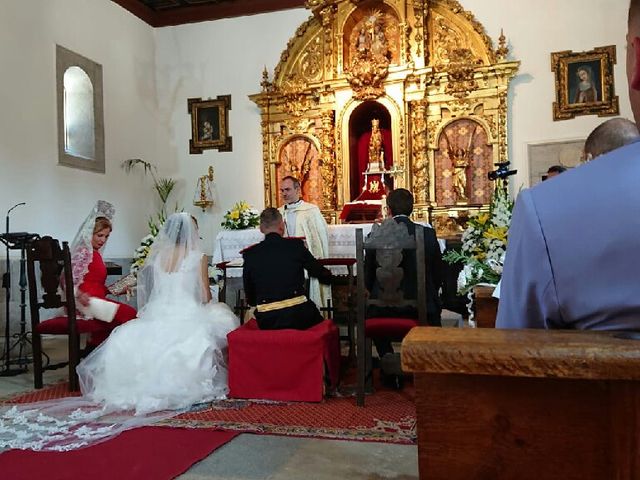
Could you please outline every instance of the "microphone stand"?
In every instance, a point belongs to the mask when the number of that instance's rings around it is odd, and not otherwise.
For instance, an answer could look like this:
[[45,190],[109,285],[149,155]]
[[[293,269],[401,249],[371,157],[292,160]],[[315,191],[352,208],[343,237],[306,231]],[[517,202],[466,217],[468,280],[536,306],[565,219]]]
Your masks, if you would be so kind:
[[[19,243],[21,251],[19,287],[20,285],[21,299],[20,307],[21,313],[20,330],[19,334],[14,335],[17,339],[15,343],[11,346],[10,323],[11,275],[10,270],[10,260],[9,256],[10,244],[14,243],[13,239],[10,236],[9,227],[10,215],[11,211],[18,207],[25,204],[25,202],[21,202],[9,209],[6,216],[6,234],[4,239],[6,247],[6,271],[3,277],[2,285],[5,289],[6,293],[5,325],[4,360],[3,368],[0,372],[0,376],[13,376],[25,372],[27,368],[28,359],[23,357],[23,352],[26,342],[30,343],[26,329],[26,272],[25,267],[26,261],[25,252],[27,243],[33,235],[27,234],[15,239],[15,244],[14,249]],[[10,369],[11,362],[10,355],[11,350],[19,345],[19,353],[17,361],[18,365],[17,369]]]

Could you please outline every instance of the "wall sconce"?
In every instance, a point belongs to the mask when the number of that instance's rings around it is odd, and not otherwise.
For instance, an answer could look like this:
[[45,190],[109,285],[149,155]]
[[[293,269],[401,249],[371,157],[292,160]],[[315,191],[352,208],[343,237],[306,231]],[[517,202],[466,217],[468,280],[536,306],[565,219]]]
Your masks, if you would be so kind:
[[214,177],[213,167],[209,166],[207,175],[202,176],[198,178],[193,204],[201,208],[203,212],[214,204],[211,187]]

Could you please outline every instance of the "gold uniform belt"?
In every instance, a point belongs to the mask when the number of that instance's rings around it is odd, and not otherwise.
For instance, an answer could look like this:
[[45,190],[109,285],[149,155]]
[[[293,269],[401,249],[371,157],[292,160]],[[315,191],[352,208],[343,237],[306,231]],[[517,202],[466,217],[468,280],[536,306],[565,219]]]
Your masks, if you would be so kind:
[[299,296],[284,300],[264,304],[260,304],[256,306],[257,311],[261,313],[277,310],[305,303],[307,299],[305,295],[301,295]]

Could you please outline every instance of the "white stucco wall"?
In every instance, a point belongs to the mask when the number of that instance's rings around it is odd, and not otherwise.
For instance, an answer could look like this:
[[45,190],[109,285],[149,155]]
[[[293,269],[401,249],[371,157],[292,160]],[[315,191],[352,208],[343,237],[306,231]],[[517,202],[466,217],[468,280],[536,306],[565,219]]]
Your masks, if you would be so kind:
[[[167,159],[177,161],[178,169],[187,183],[181,205],[197,217],[207,253],[212,254],[214,240],[225,212],[240,200],[245,200],[260,210],[264,205],[262,162],[262,146],[259,109],[247,96],[261,91],[260,83],[265,65],[271,76],[288,41],[299,25],[308,18],[310,12],[304,9],[295,9],[281,12],[157,29],[157,80],[160,111],[159,123],[165,128],[170,143],[166,151]],[[187,106],[187,98],[208,98],[231,94],[232,109],[229,114],[229,129],[233,144],[233,151],[204,150],[202,154],[189,155],[189,140],[191,136],[191,120]],[[204,213],[192,204],[198,177],[205,174],[209,165],[214,167],[215,205]]]
[[[154,161],[162,143],[158,141],[158,112],[155,79],[155,41],[153,29],[114,3],[103,0],[8,0],[0,2],[0,163],[0,215],[3,231],[6,212],[15,203],[25,201],[27,205],[16,209],[11,216],[11,230],[47,233],[64,240],[70,240],[96,200],[101,198],[113,202],[117,210],[114,230],[105,255],[112,257],[131,257],[132,250],[146,230],[146,216],[154,209],[150,178],[144,181],[141,175],[128,175],[119,167],[122,160],[136,156]],[[103,65],[106,174],[98,174],[57,165],[57,135],[55,81],[55,47],[56,43]]]

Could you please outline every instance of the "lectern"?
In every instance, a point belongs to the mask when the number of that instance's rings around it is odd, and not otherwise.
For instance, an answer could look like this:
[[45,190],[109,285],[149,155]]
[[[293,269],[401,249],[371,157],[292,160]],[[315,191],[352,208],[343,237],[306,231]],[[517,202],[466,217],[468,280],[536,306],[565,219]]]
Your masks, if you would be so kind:
[[[24,372],[31,360],[26,355],[26,348],[30,341],[29,337],[30,333],[26,331],[26,289],[27,285],[26,272],[26,250],[30,242],[39,236],[35,234],[26,232],[0,233],[0,240],[6,247],[6,271],[3,276],[2,285],[6,292],[5,298],[6,304],[4,346],[2,358],[3,363],[0,372],[0,376],[13,376]],[[20,273],[19,277],[20,297],[20,331],[12,335],[10,331],[10,315],[11,281],[9,250],[20,250]],[[19,353],[15,359],[11,360],[11,351],[17,348]],[[15,369],[10,367],[16,365]]]

